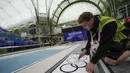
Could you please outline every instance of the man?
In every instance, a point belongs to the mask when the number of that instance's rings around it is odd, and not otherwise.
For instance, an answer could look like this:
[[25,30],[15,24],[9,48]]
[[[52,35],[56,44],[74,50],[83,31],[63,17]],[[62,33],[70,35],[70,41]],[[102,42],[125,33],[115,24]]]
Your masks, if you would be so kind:
[[99,28],[101,36],[100,38],[99,45],[95,54],[92,58],[91,57],[90,63],[87,64],[86,69],[87,72],[92,72],[93,70],[94,64],[96,64],[100,59],[104,57],[104,61],[108,64],[109,64],[113,65],[118,64],[130,56],[130,52],[128,48],[126,48],[127,40],[128,39],[127,34],[129,34],[124,31],[126,31],[124,26],[122,22],[114,19],[110,17],[104,16],[95,16],[90,12],[83,12],[79,17],[78,19],[78,23],[82,25],[85,29],[89,31],[88,34],[88,41],[85,49],[84,49],[82,54],[87,52],[88,54],[88,52],[91,47],[91,38],[92,40],[91,34],[93,35],[94,32],[94,35]]

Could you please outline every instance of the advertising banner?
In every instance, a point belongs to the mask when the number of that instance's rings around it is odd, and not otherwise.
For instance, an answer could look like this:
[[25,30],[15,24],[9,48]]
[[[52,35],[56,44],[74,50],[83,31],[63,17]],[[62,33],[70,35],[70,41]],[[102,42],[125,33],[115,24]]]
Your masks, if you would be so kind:
[[64,32],[64,41],[69,41],[67,42],[71,41],[70,42],[80,41],[87,40],[87,31],[84,29],[79,29],[81,30],[77,30],[69,32]]

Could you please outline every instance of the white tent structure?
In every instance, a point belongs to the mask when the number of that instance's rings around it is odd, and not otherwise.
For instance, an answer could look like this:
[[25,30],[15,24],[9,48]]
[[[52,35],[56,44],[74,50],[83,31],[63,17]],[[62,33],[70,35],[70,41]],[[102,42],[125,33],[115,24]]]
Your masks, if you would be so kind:
[[[60,23],[67,22],[72,20],[76,20],[79,15],[80,14],[85,11],[89,11],[95,14],[101,14],[100,10],[96,7],[93,3],[97,4],[97,7],[99,4],[99,6],[103,11],[104,9],[104,7],[102,3],[103,2],[107,1],[105,0],[101,0],[103,1],[97,0],[85,0],[90,2],[88,2],[88,3],[83,0],[0,0],[0,25],[1,27],[6,29],[10,29],[14,27],[19,26],[22,24],[25,24],[29,22],[35,22],[37,19],[37,15],[47,17],[51,19],[52,17],[55,22],[56,16],[56,10],[58,9],[58,10],[61,14],[58,21],[58,25]],[[76,1],[81,1],[81,2],[70,5],[72,3]],[[67,5],[67,7],[64,11],[63,10]],[[60,8],[62,9],[60,11],[60,9],[57,8]],[[61,13],[62,10],[63,12]],[[68,6],[69,5],[71,6]]]

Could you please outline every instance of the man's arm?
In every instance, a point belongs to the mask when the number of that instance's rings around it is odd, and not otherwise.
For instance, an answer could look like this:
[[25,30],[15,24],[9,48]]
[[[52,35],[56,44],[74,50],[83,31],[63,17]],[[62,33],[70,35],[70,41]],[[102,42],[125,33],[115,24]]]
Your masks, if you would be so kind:
[[87,52],[88,52],[91,46],[91,35],[89,31],[88,30],[87,36],[88,34],[88,40],[86,45],[85,50],[87,50]]
[[105,54],[108,50],[111,45],[109,44],[111,44],[113,40],[113,36],[114,36],[116,32],[117,26],[116,22],[112,22],[107,24],[103,27],[103,29],[101,34],[100,43],[99,41],[99,46],[96,53],[92,58],[90,61],[91,63],[96,64]]
[[91,45],[91,35],[89,31],[88,30],[87,37],[88,35],[88,40],[85,48],[81,49],[82,53],[79,55],[78,59],[79,59],[85,55],[85,54],[89,54],[90,49]]

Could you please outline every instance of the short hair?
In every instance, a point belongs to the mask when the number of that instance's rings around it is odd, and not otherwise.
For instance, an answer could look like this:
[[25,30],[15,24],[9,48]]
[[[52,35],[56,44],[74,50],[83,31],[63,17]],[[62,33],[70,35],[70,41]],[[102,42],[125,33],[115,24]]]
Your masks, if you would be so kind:
[[79,25],[80,24],[84,21],[88,21],[95,16],[90,12],[84,12],[79,16],[78,21]]

